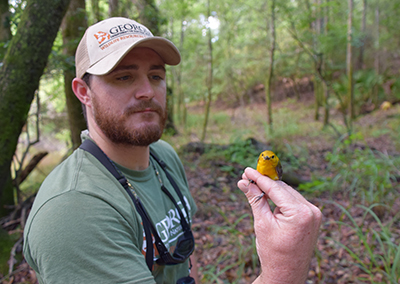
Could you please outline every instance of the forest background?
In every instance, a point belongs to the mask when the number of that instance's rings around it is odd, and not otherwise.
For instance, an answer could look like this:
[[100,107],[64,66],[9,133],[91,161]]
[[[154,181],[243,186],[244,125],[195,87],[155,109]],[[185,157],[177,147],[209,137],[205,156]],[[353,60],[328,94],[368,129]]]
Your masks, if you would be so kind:
[[202,283],[249,283],[259,272],[250,208],[236,185],[244,166],[254,166],[259,152],[267,148],[274,150],[281,158],[285,173],[284,179],[322,209],[325,219],[307,283],[400,283],[400,206],[399,187],[400,173],[399,136],[400,66],[398,16],[400,12],[400,2],[393,0],[280,0],[211,0],[119,0],[0,0],[0,225],[0,283],[36,283],[34,273],[23,260],[21,249],[23,227],[35,194],[46,175],[80,144],[79,133],[85,126],[79,101],[75,98],[70,88],[74,73],[74,55],[76,47],[87,26],[110,16],[122,16],[134,19],[148,26],[155,35],[161,35],[173,41],[181,51],[182,62],[178,67],[168,67],[168,98],[169,118],[167,128],[163,138],[172,144],[182,158],[194,196],[199,208],[194,224]]

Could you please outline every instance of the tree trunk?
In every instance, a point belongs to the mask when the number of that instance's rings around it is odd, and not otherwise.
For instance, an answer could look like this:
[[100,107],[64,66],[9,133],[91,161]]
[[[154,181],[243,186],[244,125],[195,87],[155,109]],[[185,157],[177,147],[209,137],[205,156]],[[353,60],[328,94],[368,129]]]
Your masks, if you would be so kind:
[[328,26],[330,19],[330,11],[329,6],[330,8],[329,4],[330,0],[326,0],[325,13],[324,30],[325,35],[329,34],[328,33]]
[[351,122],[355,117],[355,108],[353,84],[353,74],[352,53],[352,24],[353,4],[353,0],[348,0],[348,8],[349,12],[348,17],[348,23],[347,44],[347,59],[346,63],[347,67],[348,87],[349,109],[349,113],[350,117],[349,121],[351,126]]
[[[176,135],[178,132],[175,126],[174,121],[174,101],[173,90],[175,90],[175,80],[174,82],[175,73],[176,69],[174,67],[171,71],[172,76],[168,76],[167,85],[167,91],[166,98],[167,102],[166,106],[167,110],[167,118],[165,127],[164,131],[171,135]],[[171,29],[170,31],[171,37],[172,39],[174,34],[173,25],[173,20],[172,18],[170,22],[171,24]]]
[[[323,127],[326,127],[329,123],[329,118],[330,120],[329,113],[329,91],[325,81],[321,80],[319,87],[319,95],[322,102],[323,100],[324,112]],[[324,27],[328,25],[324,21],[325,17],[325,13],[328,14],[326,10],[321,8],[324,4],[322,0],[317,0],[316,3],[317,7],[316,16],[316,29],[315,31],[318,38],[326,31]],[[326,65],[325,53],[319,52],[315,55],[317,58],[317,67],[318,71],[321,75],[325,73]],[[314,48],[316,52],[318,49],[317,38],[315,37],[316,44]]]
[[297,82],[298,76],[299,64],[302,53],[299,51],[298,50],[295,65],[295,70],[293,76],[292,74],[293,86],[294,90],[297,100],[299,100],[301,99],[301,95],[299,90]]
[[316,0],[316,4],[315,2],[316,8],[315,6],[316,10],[315,30],[317,35],[319,35],[322,33],[323,19],[322,11],[321,7],[322,5],[321,1],[323,0]]
[[109,17],[122,17],[131,18],[130,13],[132,9],[132,2],[130,1],[112,0],[110,0],[108,1],[109,5],[108,13]]
[[[326,81],[322,81],[323,94],[324,102],[324,127],[325,127],[330,124],[330,107],[329,102],[330,96],[330,92],[327,84]],[[323,32],[327,37],[328,33],[328,26],[330,17],[329,16],[329,0],[326,0],[326,6],[324,10],[324,14],[323,18],[325,19],[324,24],[323,31],[320,32]],[[322,56],[325,56],[321,59],[322,61],[322,66],[323,70],[327,70],[327,65],[329,53]]]
[[330,114],[329,97],[329,92],[328,87],[326,83],[322,82],[321,86],[322,86],[323,95],[324,101],[324,119],[323,126],[325,127],[329,125],[330,121]]
[[273,75],[274,67],[274,56],[276,40],[275,23],[275,0],[271,0],[271,24],[270,28],[271,34],[271,40],[272,40],[271,44],[269,60],[269,66],[266,84],[266,88],[265,90],[266,94],[267,110],[268,122],[269,128],[271,135],[273,132],[273,121],[272,112],[271,91],[271,84]]
[[[201,138],[201,141],[204,142],[206,135],[207,127],[209,116],[211,104],[212,97],[213,75],[213,58],[212,39],[211,28],[209,24],[207,28],[208,32],[208,47],[209,53],[208,68],[207,89],[207,94],[205,110],[205,114],[203,126],[203,130]],[[211,17],[210,8],[210,0],[208,0],[207,3],[207,20],[209,21],[210,15]]]
[[366,41],[366,17],[367,5],[367,1],[365,0],[363,0],[362,22],[361,25],[361,32],[362,36],[360,50],[359,49],[358,68],[359,70],[364,68],[364,53]]
[[[10,40],[12,36],[10,26],[10,16],[8,0],[0,0],[0,43],[6,43]],[[1,44],[0,47],[0,62],[2,62],[2,60],[6,51],[6,47],[5,49],[6,44]]]
[[[180,64],[177,68],[175,68],[176,72],[177,88],[178,92],[177,107],[178,114],[180,122],[184,125],[184,129],[186,130],[186,111],[185,96],[182,87],[182,64]],[[183,14],[180,23],[181,21],[180,37],[179,50],[181,51],[183,50],[183,46],[185,34],[185,20]]]
[[314,117],[315,121],[319,121],[320,116],[319,114],[319,110],[322,104],[323,99],[321,93],[320,89],[321,84],[319,80],[319,77],[318,79],[316,75],[314,78],[314,92],[315,106],[315,110]]
[[108,12],[110,17],[114,17],[121,16],[119,13],[119,1],[117,0],[109,0],[109,12]]
[[18,138],[26,121],[32,100],[39,85],[39,81],[46,65],[48,56],[51,51],[53,43],[70,0],[44,0],[36,1],[32,0],[27,2],[25,9],[21,17],[17,32],[11,41],[3,61],[3,64],[0,70],[0,129],[1,129],[0,140],[0,216],[6,213],[4,205],[8,205],[13,204],[13,190],[10,171],[10,165],[18,142]]
[[[164,131],[171,135],[176,135],[178,132],[174,124],[174,100],[173,91],[175,88],[175,83],[174,78],[176,74],[176,70],[174,67],[171,71],[172,76],[168,76],[167,85],[166,102],[167,114],[167,118],[165,127]],[[172,38],[174,37],[173,20],[174,19],[170,19],[171,28],[169,32]]]
[[99,0],[91,0],[91,9],[94,16],[94,23],[101,21],[102,19],[101,12],[100,14]]
[[160,15],[159,11],[154,2],[154,0],[132,0],[133,3],[137,9],[139,13],[139,16],[138,21],[142,24],[146,26],[155,36],[160,35]]
[[[311,5],[309,1],[310,0],[304,0],[304,3],[306,7],[306,12],[309,18],[314,18],[314,16],[312,10]],[[309,27],[311,31],[313,28],[313,21],[309,21]]]
[[173,122],[173,88],[169,86],[167,88],[166,98],[167,100],[167,118],[165,127],[165,131],[170,135],[176,135],[178,132]]
[[11,39],[10,21],[9,17],[10,17],[9,7],[8,0],[0,0],[0,42],[5,42]]
[[376,34],[375,36],[376,40],[376,44],[375,61],[374,63],[376,72],[379,76],[380,74],[380,32],[380,11],[379,6],[377,6],[375,12],[375,18]]
[[73,78],[75,77],[75,70],[72,58],[74,57],[78,43],[78,39],[82,37],[83,33],[87,26],[85,7],[85,0],[71,0],[68,11],[65,16],[61,27],[62,29],[63,44],[64,48],[63,53],[67,58],[71,58],[66,64],[71,63],[65,66],[64,71],[64,87],[69,124],[73,149],[76,149],[81,143],[80,135],[81,131],[87,128],[85,120],[83,116],[81,103],[74,94],[71,87]]

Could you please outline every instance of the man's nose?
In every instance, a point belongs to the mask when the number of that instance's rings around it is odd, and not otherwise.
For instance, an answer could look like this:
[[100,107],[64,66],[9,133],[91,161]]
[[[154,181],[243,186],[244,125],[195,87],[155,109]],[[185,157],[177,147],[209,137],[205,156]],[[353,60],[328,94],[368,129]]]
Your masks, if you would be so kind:
[[145,99],[149,100],[153,98],[155,95],[154,89],[149,79],[149,78],[146,77],[141,80],[136,90],[135,97],[138,99]]

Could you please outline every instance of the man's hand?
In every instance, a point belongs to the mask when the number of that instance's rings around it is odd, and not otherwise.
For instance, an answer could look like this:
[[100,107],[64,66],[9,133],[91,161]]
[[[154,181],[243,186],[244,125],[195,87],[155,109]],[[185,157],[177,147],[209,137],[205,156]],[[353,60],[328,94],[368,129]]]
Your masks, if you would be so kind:
[[[265,284],[276,283],[304,284],[308,274],[310,262],[312,257],[319,233],[322,217],[321,211],[315,206],[307,201],[302,195],[282,181],[274,181],[269,178],[262,175],[252,168],[247,168],[243,174],[242,179],[238,182],[238,186],[245,194],[252,208],[254,219],[254,228],[256,236],[257,251],[260,259],[262,273],[254,283],[261,283]],[[268,201],[269,198],[276,206],[272,213]],[[263,192],[265,192],[264,198],[257,200],[257,198]],[[256,183],[249,183],[249,179],[255,182]]]

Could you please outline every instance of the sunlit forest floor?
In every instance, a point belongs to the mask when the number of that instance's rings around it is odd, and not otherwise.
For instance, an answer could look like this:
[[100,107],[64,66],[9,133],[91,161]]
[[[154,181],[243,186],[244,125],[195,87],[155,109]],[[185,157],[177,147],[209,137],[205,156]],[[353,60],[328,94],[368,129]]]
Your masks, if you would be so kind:
[[[259,151],[268,148],[274,150],[280,157],[285,171],[308,183],[294,186],[322,210],[324,217],[321,234],[310,269],[307,283],[400,283],[400,195],[399,191],[400,169],[400,106],[396,105],[388,110],[378,110],[356,118],[352,136],[338,135],[346,132],[341,116],[336,110],[332,111],[331,120],[335,128],[322,128],[322,118],[315,122],[312,101],[298,101],[291,99],[274,103],[274,132],[270,132],[266,123],[265,104],[255,103],[240,108],[230,109],[215,107],[211,114],[205,143],[200,142],[202,123],[202,106],[193,106],[188,109],[187,128],[178,127],[179,135],[163,137],[176,148],[184,164],[191,190],[198,207],[193,226],[196,239],[196,251],[202,283],[251,283],[260,272],[255,246],[255,238],[253,233],[251,211],[246,199],[236,185],[244,168],[248,166],[254,167]],[[34,274],[25,264],[21,264],[11,278],[4,279],[3,283],[35,283]]]

